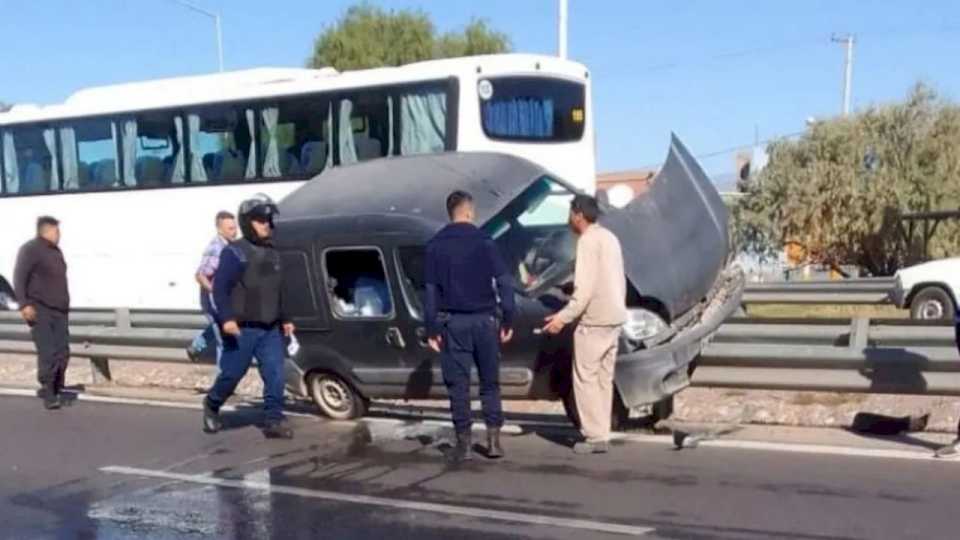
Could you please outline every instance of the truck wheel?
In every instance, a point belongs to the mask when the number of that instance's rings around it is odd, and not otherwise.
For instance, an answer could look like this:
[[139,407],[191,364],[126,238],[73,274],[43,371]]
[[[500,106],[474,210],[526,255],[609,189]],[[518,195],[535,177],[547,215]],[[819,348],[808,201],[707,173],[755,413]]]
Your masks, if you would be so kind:
[[917,293],[911,302],[911,318],[919,320],[952,320],[954,316],[955,308],[953,300],[947,291],[940,287],[936,286],[930,286],[924,288]]
[[308,378],[308,389],[311,397],[324,415],[334,420],[345,420],[357,418],[363,416],[367,410],[367,401],[355,390],[353,386],[338,375],[328,372],[314,372]]

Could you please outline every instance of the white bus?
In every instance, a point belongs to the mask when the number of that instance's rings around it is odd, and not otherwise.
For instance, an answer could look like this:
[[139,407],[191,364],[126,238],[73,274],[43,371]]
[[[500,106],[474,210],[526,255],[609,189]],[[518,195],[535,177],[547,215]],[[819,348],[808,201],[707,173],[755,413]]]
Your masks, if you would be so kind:
[[324,170],[365,160],[444,151],[498,151],[526,157],[589,192],[595,188],[595,157],[589,73],[583,65],[553,57],[508,54],[430,61],[400,67],[353,71],[269,68],[124,84],[80,90],[60,105],[18,106],[0,115],[0,294],[11,280],[17,248],[34,234],[35,219],[48,214],[61,220],[74,306],[178,309],[197,308],[198,289],[193,277],[202,250],[213,234],[214,215],[220,210],[234,211],[242,199],[261,191],[278,200]]

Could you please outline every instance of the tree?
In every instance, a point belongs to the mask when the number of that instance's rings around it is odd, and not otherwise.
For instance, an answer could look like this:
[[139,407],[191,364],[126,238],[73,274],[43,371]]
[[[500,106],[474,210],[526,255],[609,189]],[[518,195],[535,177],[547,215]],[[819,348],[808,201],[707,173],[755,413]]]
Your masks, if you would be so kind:
[[490,54],[504,53],[510,51],[510,41],[506,35],[489,27],[483,19],[473,19],[462,32],[448,32],[439,37],[436,41],[434,51],[434,58],[446,58]]
[[[904,103],[875,107],[851,117],[817,123],[798,140],[780,140],[770,145],[768,166],[754,179],[740,183],[745,194],[734,208],[735,239],[742,248],[768,254],[790,243],[800,245],[810,261],[829,265],[856,264],[874,275],[889,275],[904,263],[914,246],[902,244],[895,228],[895,213],[958,208],[960,201],[960,107],[940,100],[930,88],[919,83]],[[960,230],[955,224],[944,227],[932,246],[934,255],[955,253],[960,245]]]
[[307,64],[311,67],[333,67],[342,71],[387,66],[397,66],[418,61],[469,55],[507,52],[511,49],[507,35],[490,28],[484,20],[473,19],[462,32],[449,32],[439,36],[429,16],[421,11],[404,10],[387,12],[380,8],[364,3],[352,7],[333,25],[325,29],[315,41],[313,53]]

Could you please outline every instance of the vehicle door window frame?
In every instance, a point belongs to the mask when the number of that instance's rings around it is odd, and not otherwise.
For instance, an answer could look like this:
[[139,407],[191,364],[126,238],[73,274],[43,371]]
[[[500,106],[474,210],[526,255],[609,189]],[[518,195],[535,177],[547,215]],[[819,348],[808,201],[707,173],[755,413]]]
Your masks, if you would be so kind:
[[[320,268],[324,282],[323,288],[328,311],[334,319],[345,322],[358,321],[391,321],[397,318],[396,296],[390,283],[390,277],[388,261],[380,247],[375,245],[344,245],[342,246],[331,246],[323,248],[320,252]],[[347,252],[349,251],[375,251],[379,256],[385,284],[390,301],[390,310],[388,314],[377,316],[345,316],[339,313],[336,307],[336,298],[332,291],[331,282],[327,261],[327,255],[331,252]]]
[[[425,321],[425,313],[426,306],[420,301],[414,302],[412,297],[418,294],[416,288],[407,284],[408,275],[402,259],[400,251],[403,249],[415,249],[419,248],[424,251],[423,256],[426,255],[424,247],[415,245],[399,245],[394,248],[394,262],[397,272],[401,294],[409,316],[414,320],[420,322]],[[418,304],[422,305],[420,309],[415,306]]]

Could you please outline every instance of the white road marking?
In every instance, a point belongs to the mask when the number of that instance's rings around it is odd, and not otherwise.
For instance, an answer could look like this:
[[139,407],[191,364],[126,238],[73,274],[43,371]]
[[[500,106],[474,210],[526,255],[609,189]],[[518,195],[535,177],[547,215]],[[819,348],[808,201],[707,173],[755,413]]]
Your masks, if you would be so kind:
[[[425,426],[441,428],[446,427],[452,429],[452,425],[451,421],[446,420],[424,419],[411,422],[401,419],[393,418],[387,418],[367,417],[359,420],[359,422],[370,424],[385,424],[395,426],[399,428],[406,427],[413,428],[417,426]],[[520,425],[514,424],[505,424],[501,429],[501,434],[520,435],[524,433],[523,429]],[[476,423],[472,425],[472,431],[478,432],[485,430],[484,426]],[[352,423],[356,421],[346,421]]]
[[218,478],[206,475],[194,475],[147,469],[119,466],[109,466],[99,469],[106,473],[135,476],[237,489],[269,492],[325,500],[424,512],[544,526],[637,536],[641,536],[656,531],[653,528],[535,514],[530,514],[445,504],[403,500],[277,485],[267,482],[249,479],[237,480]]
[[[181,409],[202,410],[202,401],[175,401],[155,400],[139,398],[131,398],[93,395],[85,393],[75,393],[77,401],[100,403],[141,406],[146,406]],[[29,397],[36,397],[36,390],[20,388],[6,388],[0,387],[0,396]],[[285,415],[293,417],[316,418],[316,415],[305,413],[286,411]],[[235,412],[239,409],[234,405],[224,405],[220,410],[224,412]]]
[[[950,460],[938,459],[933,456],[933,450],[926,451],[916,450],[905,450],[889,448],[873,448],[803,443],[793,443],[727,439],[699,441],[699,447],[709,447],[754,450],[825,455],[895,459],[950,461],[960,463],[960,460]],[[673,445],[673,440],[671,436],[616,433],[611,437],[615,440]]]

